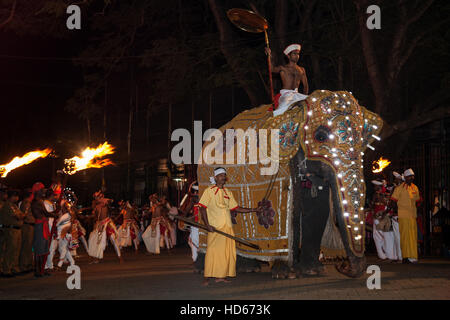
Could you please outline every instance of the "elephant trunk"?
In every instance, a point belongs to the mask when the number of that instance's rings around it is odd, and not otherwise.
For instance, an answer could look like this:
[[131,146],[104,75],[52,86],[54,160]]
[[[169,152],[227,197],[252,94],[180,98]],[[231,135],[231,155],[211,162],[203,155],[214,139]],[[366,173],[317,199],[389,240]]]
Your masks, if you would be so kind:
[[[366,260],[364,254],[364,224],[360,222],[364,220],[362,212],[358,215],[357,213],[361,206],[355,204],[349,205],[350,199],[342,195],[348,190],[340,184],[340,180],[337,176],[330,184],[332,193],[332,197],[334,212],[344,246],[347,255],[347,259],[336,266],[336,269],[347,276],[354,278],[359,277],[365,272],[366,266]],[[364,200],[364,198],[360,198],[360,200]]]

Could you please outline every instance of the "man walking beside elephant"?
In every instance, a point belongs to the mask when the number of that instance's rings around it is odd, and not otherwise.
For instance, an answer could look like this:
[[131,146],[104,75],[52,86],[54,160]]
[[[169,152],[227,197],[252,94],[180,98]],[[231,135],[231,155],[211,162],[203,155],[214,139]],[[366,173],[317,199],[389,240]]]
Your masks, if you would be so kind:
[[404,263],[418,263],[417,237],[417,224],[416,220],[417,216],[417,207],[420,203],[421,198],[417,186],[412,183],[414,180],[414,173],[412,169],[408,169],[404,173],[405,182],[396,187],[391,197],[398,211],[398,217],[401,241],[401,250]]
[[236,277],[236,248],[235,241],[213,231],[218,230],[234,236],[230,211],[232,210],[238,213],[247,213],[256,212],[259,210],[239,207],[231,191],[224,187],[227,178],[225,168],[216,168],[214,171],[214,176],[211,181],[215,184],[205,190],[199,202],[200,212],[204,223],[208,229],[207,247],[205,259],[204,274],[204,280],[203,285],[207,286],[209,283],[209,278],[216,278],[215,282],[228,282],[227,277]]

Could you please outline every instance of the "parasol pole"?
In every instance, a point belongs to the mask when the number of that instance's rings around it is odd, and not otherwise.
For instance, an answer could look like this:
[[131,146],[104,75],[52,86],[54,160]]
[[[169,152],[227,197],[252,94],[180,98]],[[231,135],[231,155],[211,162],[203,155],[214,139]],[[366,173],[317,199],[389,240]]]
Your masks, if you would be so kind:
[[268,26],[264,26],[265,40],[267,49],[269,49],[268,51],[267,58],[268,68],[269,76],[270,92],[272,104],[274,105],[273,83],[272,78],[271,61],[271,57],[269,42],[267,30]]
[[[261,248],[257,245],[242,239],[229,234],[216,229],[213,231],[231,239],[235,240],[235,241],[252,248],[259,250],[261,250]],[[170,214],[168,215],[174,218],[185,222],[186,223],[201,229],[207,230],[208,232],[208,228],[204,225],[193,221],[187,218],[178,215]]]

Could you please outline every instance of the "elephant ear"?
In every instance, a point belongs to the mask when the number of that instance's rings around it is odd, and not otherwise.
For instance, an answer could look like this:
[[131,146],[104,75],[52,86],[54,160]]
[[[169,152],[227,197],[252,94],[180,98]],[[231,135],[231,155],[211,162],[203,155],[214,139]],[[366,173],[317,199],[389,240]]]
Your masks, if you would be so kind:
[[377,114],[366,109],[365,107],[361,106],[362,114],[363,112],[364,121],[362,125],[363,126],[362,131],[362,151],[366,150],[367,146],[374,151],[372,144],[375,140],[380,140],[379,133],[381,132],[383,124],[383,119]]
[[[305,123],[305,119],[306,101],[300,101],[291,105],[288,110],[279,116],[271,117],[266,121],[262,128],[269,130],[278,129],[279,139],[278,152],[273,153],[271,150],[272,144],[269,140],[265,143],[259,145],[264,149],[266,145],[269,150],[266,154],[273,160],[285,163],[289,161],[297,153],[303,142],[304,136],[304,132],[303,127]],[[276,159],[272,158],[275,153]]]

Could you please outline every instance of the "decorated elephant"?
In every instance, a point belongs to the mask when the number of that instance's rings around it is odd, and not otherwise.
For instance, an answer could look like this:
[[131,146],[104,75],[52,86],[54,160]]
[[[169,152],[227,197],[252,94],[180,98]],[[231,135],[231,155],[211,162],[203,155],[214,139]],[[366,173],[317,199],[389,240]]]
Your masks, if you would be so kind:
[[[365,183],[363,173],[363,155],[367,147],[373,148],[370,144],[375,139],[379,140],[377,135],[381,129],[383,121],[379,116],[360,106],[351,93],[344,91],[334,92],[323,90],[316,90],[305,100],[292,104],[286,112],[275,117],[267,105],[244,111],[219,129],[224,133],[229,129],[278,129],[278,154],[274,153],[267,142],[257,138],[257,149],[265,147],[270,157],[276,154],[278,170],[271,175],[262,175],[262,169],[267,165],[260,163],[226,163],[214,165],[203,162],[198,165],[198,177],[200,194],[208,187],[214,168],[218,166],[226,167],[228,180],[226,185],[241,206],[252,208],[261,205],[266,206],[267,215],[240,214],[235,217],[233,228],[236,236],[259,245],[260,251],[237,243],[237,270],[253,270],[259,268],[260,261],[270,262],[273,278],[296,277],[301,274],[312,275],[320,274],[324,269],[318,257],[321,251],[330,256],[344,257],[336,266],[338,271],[350,277],[359,277],[365,270],[364,242],[365,236],[364,214],[365,194]],[[231,151],[235,161],[240,154],[248,155],[244,149],[250,142],[238,145],[235,138],[230,146],[229,139],[223,149],[224,160]],[[204,253],[206,249],[206,232],[200,231],[200,255],[196,262],[198,268],[202,268]],[[203,151],[207,150],[212,141],[204,144]]]

